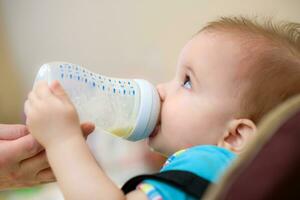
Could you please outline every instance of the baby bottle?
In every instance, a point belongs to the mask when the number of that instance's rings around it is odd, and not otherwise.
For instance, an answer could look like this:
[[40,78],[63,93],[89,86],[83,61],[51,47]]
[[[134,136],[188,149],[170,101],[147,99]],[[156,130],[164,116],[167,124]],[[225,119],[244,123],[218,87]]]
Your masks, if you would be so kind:
[[45,80],[49,83],[54,80],[58,80],[69,96],[75,107],[79,115],[81,121],[91,121],[99,128],[116,136],[124,138],[131,141],[135,141],[143,139],[149,136],[155,127],[157,122],[160,108],[160,100],[157,91],[153,85],[146,80],[138,79],[121,79],[109,77],[94,73],[78,65],[64,62],[53,62],[42,65],[36,77],[35,82],[39,80]]

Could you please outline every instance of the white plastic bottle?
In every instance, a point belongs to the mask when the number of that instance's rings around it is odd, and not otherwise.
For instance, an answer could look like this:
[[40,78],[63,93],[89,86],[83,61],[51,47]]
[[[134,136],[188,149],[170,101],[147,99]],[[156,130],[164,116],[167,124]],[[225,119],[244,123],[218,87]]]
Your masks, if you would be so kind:
[[157,122],[160,108],[160,100],[156,89],[152,84],[145,80],[139,79],[120,79],[109,77],[94,73],[78,65],[62,62],[53,62],[42,65],[38,73],[35,81],[41,80],[45,80],[49,83],[54,80],[58,80],[66,91],[77,109],[81,121],[90,121],[95,123],[96,127],[117,136],[133,141],[141,140],[149,136],[155,127]]

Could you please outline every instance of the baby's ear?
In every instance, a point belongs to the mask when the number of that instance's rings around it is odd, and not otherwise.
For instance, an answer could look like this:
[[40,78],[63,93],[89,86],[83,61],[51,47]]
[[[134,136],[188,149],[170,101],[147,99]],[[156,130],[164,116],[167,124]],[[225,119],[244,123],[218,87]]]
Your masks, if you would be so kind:
[[256,125],[251,120],[247,119],[235,119],[230,121],[226,130],[223,135],[223,136],[218,143],[218,146],[226,148],[236,153],[241,153],[249,142],[254,136],[256,132]]

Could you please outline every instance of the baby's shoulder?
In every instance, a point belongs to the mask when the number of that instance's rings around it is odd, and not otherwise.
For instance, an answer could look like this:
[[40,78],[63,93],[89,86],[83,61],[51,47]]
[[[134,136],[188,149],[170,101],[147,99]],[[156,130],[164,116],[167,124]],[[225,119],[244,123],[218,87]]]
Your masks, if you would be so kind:
[[182,170],[191,172],[206,179],[210,181],[215,182],[221,173],[230,165],[232,161],[235,157],[235,154],[230,151],[226,149],[211,145],[198,145],[200,146],[195,146],[187,149],[181,150],[175,153],[167,159],[161,171],[176,170]]
[[[161,171],[162,172],[166,171],[179,170],[192,173],[198,176],[202,179],[205,179],[209,182],[216,182],[222,173],[231,163],[235,156],[233,153],[225,149],[210,145],[201,145],[178,151],[168,158]],[[155,179],[150,178],[143,181],[139,188],[146,193],[149,199],[195,199],[190,196],[186,193],[171,184]],[[151,198],[151,196],[155,196],[155,198]]]

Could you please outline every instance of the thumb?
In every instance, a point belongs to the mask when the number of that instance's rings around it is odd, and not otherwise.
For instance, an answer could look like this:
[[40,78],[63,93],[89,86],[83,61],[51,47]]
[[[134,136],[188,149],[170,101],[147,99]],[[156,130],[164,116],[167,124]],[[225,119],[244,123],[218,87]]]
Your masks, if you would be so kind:
[[26,127],[25,125],[17,124],[16,125],[12,124],[0,124],[0,140],[14,140],[24,136],[28,134],[29,132]]
[[95,129],[95,125],[93,123],[89,122],[86,122],[81,124],[81,129],[84,137],[87,138],[88,135],[92,133]]
[[57,97],[63,101],[69,101],[68,95],[63,88],[59,82],[60,81],[54,80],[49,86],[50,89],[53,94]]

